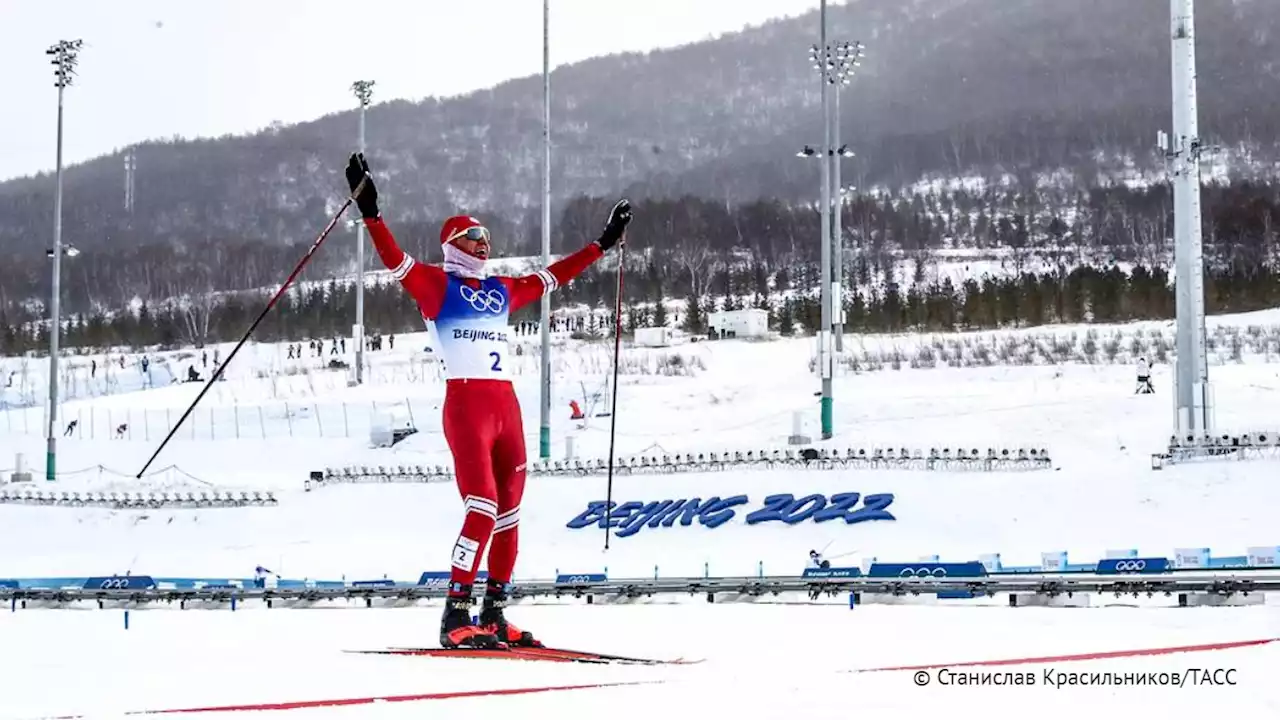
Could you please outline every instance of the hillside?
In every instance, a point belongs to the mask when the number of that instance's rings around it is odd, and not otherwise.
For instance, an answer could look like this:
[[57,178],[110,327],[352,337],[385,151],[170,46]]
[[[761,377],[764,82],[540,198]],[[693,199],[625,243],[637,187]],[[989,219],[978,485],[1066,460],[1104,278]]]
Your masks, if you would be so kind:
[[[1155,130],[1169,125],[1168,3],[1162,0],[1054,2],[1050,0],[939,0],[923,3],[860,0],[831,8],[831,37],[866,41],[869,53],[861,73],[844,95],[843,133],[859,155],[847,168],[848,181],[862,188],[907,186],[932,176],[1012,179],[1025,189],[1049,180],[1084,189],[1111,178],[1147,183],[1160,172],[1150,148]],[[669,50],[598,58],[555,70],[553,187],[560,209],[574,195],[628,192],[642,199],[698,195],[724,204],[765,197],[811,201],[817,168],[792,157],[801,144],[819,142],[817,81],[803,50],[816,39],[817,17],[812,14]],[[247,136],[137,145],[137,203],[131,216],[122,210],[119,153],[70,168],[66,178],[66,239],[86,251],[84,279],[101,301],[116,302],[116,283],[159,295],[166,285],[258,286],[311,241],[342,191],[338,170],[356,132],[354,111]],[[532,76],[460,97],[379,104],[369,111],[370,156],[383,174],[386,214],[417,247],[428,248],[439,218],[461,207],[486,216],[499,234],[527,247],[537,235],[541,82]],[[1280,25],[1280,6],[1261,0],[1203,3],[1198,9],[1201,126],[1208,141],[1224,146],[1214,168],[1225,178],[1274,176],[1277,104],[1266,43]],[[16,254],[2,282],[19,298],[40,287],[46,258],[32,251],[31,239],[50,235],[53,181],[49,174],[0,183],[0,251]],[[345,246],[326,255],[317,271],[342,267],[351,254]],[[204,279],[218,268],[237,267],[238,279]]]

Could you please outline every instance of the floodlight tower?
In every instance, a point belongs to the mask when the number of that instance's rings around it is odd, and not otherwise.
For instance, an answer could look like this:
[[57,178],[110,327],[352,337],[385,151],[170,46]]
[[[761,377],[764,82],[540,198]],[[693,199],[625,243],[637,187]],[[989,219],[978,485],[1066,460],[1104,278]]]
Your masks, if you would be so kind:
[[[824,138],[820,154],[807,145],[797,156],[822,158],[820,219],[821,229],[820,276],[819,281],[821,316],[818,332],[818,367],[822,379],[821,402],[822,439],[830,439],[833,434],[833,379],[836,347],[833,343],[833,329],[839,327],[842,332],[841,272],[843,260],[839,212],[842,206],[838,164],[842,158],[854,156],[847,146],[840,145],[838,133],[838,89],[845,84],[862,57],[862,44],[843,42],[834,47],[827,43],[826,1],[822,0],[820,7],[820,43],[809,47],[809,59],[820,75]],[[834,91],[829,91],[828,85],[837,87]],[[835,114],[833,118],[833,95]]]
[[60,280],[61,258],[63,254],[62,239],[62,178],[64,90],[72,84],[83,40],[76,39],[71,41],[60,41],[46,51],[55,67],[55,85],[58,91],[54,224],[54,232],[52,252],[52,281],[50,311],[50,350],[46,472],[46,481],[54,481],[56,477],[57,407],[58,403],[57,386],[60,327]]
[[1174,195],[1175,285],[1176,299],[1175,426],[1178,437],[1209,435],[1213,430],[1213,390],[1208,380],[1205,323],[1200,196],[1200,157],[1203,150],[1198,132],[1195,47],[1194,32],[1194,0],[1171,0],[1172,84],[1173,136],[1159,132],[1158,145],[1165,155]]
[[849,83],[864,54],[864,45],[859,41],[838,43],[833,50],[828,50],[826,62],[830,68],[828,81],[835,86],[833,97],[832,145],[839,149],[829,154],[831,165],[832,200],[834,204],[831,226],[833,249],[832,275],[833,331],[836,353],[843,350],[844,307],[842,297],[844,255],[843,250],[842,213],[844,202],[841,175],[841,159],[855,155],[840,140],[840,90]]
[[[365,264],[363,234],[364,222],[356,222],[357,267],[356,302],[356,320],[353,326],[353,343],[355,347],[355,372],[354,383],[358,385],[363,383],[364,353],[364,298],[366,263]],[[361,80],[353,83],[351,88],[359,103],[358,149],[362,154],[365,150],[366,112],[371,100],[374,81]]]

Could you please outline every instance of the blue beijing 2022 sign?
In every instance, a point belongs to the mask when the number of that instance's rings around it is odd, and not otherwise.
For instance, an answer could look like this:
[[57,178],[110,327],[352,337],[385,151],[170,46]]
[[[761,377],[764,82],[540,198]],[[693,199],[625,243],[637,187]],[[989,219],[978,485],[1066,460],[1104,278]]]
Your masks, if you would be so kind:
[[[725,498],[715,496],[705,499],[697,498],[646,502],[638,501],[608,503],[604,501],[590,501],[584,511],[567,523],[569,529],[579,529],[594,525],[602,529],[608,525],[617,529],[617,537],[629,537],[645,528],[672,527],[678,522],[682,526],[691,526],[695,519],[704,527],[717,528],[735,518],[739,507],[750,502],[747,495],[736,495]],[[766,497],[761,508],[747,514],[744,521],[749,525],[775,521],[793,525],[810,520],[816,523],[841,520],[848,524],[876,520],[896,520],[886,509],[894,500],[893,494],[875,494],[863,496],[857,492],[845,492],[832,495],[812,494],[798,498],[791,494],[774,494]]]

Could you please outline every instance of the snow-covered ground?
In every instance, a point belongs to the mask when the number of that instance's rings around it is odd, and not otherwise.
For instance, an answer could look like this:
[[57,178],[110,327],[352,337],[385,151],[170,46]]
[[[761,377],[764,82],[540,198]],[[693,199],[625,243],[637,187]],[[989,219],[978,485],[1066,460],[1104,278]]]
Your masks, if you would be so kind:
[[[1072,718],[1085,709],[1099,717],[1276,717],[1280,699],[1273,677],[1280,660],[1280,643],[1164,655],[969,667],[954,666],[963,662],[1216,644],[1280,637],[1276,606],[1196,611],[885,607],[678,604],[641,606],[586,605],[578,603],[512,609],[528,626],[571,647],[597,647],[644,656],[704,660],[696,665],[640,667],[354,655],[342,651],[430,643],[439,617],[433,609],[302,611],[287,610],[134,612],[125,631],[121,611],[3,613],[0,620],[6,651],[0,654],[0,677],[4,677],[0,718],[25,720],[82,713],[90,718],[116,718],[124,712],[413,696],[421,699],[275,711],[202,712],[189,717],[360,719],[444,717],[558,717],[589,714],[618,718],[780,717],[883,714],[983,719],[1016,717],[1031,707],[1038,718]],[[1119,675],[1177,674],[1184,685],[1079,686],[1104,673]],[[976,685],[988,673],[1031,676],[1032,685]],[[949,670],[858,672],[869,668],[955,663]],[[614,685],[505,696],[492,694],[503,689]],[[1192,685],[1192,667],[1224,684]],[[920,687],[917,672],[927,673],[928,684]]]
[[[345,655],[342,649],[434,644],[439,608],[135,612],[126,631],[119,610],[0,612],[0,718],[86,713],[95,718],[123,711],[644,681],[654,684],[513,696],[448,699],[291,711],[305,717],[415,717],[444,708],[487,716],[591,709],[622,717],[732,713],[764,718],[799,712],[915,710],[961,717],[1003,717],[1002,704],[1031,703],[1051,717],[1096,701],[1110,718],[1141,710],[1181,718],[1221,709],[1275,716],[1280,696],[1266,674],[1280,662],[1275,644],[1193,654],[1072,662],[1061,672],[1181,672],[1184,667],[1237,668],[1234,687],[1045,688],[1039,663],[1032,687],[916,687],[909,672],[855,673],[866,668],[1280,638],[1278,606],[1173,611],[1114,606],[1076,611],[997,607],[858,607],[810,604],[710,606],[696,597],[691,603],[589,607],[572,600],[513,608],[512,617],[557,645],[629,654],[700,657],[700,665],[616,668]],[[811,548],[823,548],[834,564],[913,560],[933,554],[955,562],[998,551],[1006,564],[1038,564],[1041,551],[1068,551],[1072,561],[1091,561],[1116,548],[1169,556],[1175,548],[1211,547],[1215,555],[1242,555],[1248,547],[1280,545],[1280,459],[1192,464],[1152,471],[1150,456],[1167,445],[1173,409],[1169,366],[1155,365],[1156,395],[1136,395],[1130,343],[1124,342],[1113,361],[978,365],[857,372],[844,363],[836,383],[835,439],[815,444],[838,448],[1046,448],[1053,468],[1015,474],[902,470],[737,470],[700,474],[614,476],[613,499],[623,502],[747,495],[735,518],[715,528],[695,522],[613,536],[606,553],[602,528],[566,525],[607,492],[604,477],[530,477],[522,509],[519,579],[605,570],[612,577],[797,573]],[[67,403],[60,416],[80,419],[79,430],[59,443],[60,480],[44,483],[40,410],[11,410],[0,424],[0,469],[22,452],[43,490],[273,488],[281,505],[263,508],[125,511],[0,505],[0,578],[124,574],[243,578],[263,564],[290,578],[414,580],[424,570],[444,570],[461,518],[461,501],[451,484],[330,486],[303,492],[308,471],[351,465],[448,464],[437,409],[444,390],[420,336],[403,336],[392,351],[371,354],[370,384],[347,388],[345,373],[302,367],[290,374],[282,347],[258,345],[246,351],[202,403],[204,419],[178,433],[142,481],[132,479],[202,385],[192,383],[85,397]],[[664,349],[627,348],[617,406],[617,447],[621,455],[784,448],[798,412],[807,433],[817,435],[817,383],[809,369],[813,340],[697,342]],[[1280,367],[1265,343],[1216,357],[1211,371],[1221,432],[1280,431]],[[612,345],[568,342],[556,348],[553,457],[563,457],[569,436],[581,458],[607,454],[610,418],[591,417],[586,428],[568,419],[568,402],[603,390]],[[771,494],[831,494],[892,494],[891,520],[748,524],[744,518]],[[514,359],[531,456],[538,446],[537,354],[530,345]],[[1021,337],[1014,334],[860,338],[858,347],[969,347]],[[369,421],[379,413],[411,418],[420,432],[390,449],[368,448]],[[1213,327],[1269,327],[1279,319],[1274,312],[1210,320]],[[1031,329],[1021,335],[1099,332],[1137,338],[1135,326]],[[258,415],[258,431],[237,432],[236,414]],[[120,412],[133,432],[113,438]],[[30,428],[11,419],[35,413]]]
[[[1053,470],[1019,473],[956,473],[898,470],[736,471],[697,476],[616,476],[613,499],[624,502],[747,494],[740,518],[774,492],[892,494],[894,521],[859,523],[704,527],[647,529],[619,540],[608,558],[600,556],[603,532],[565,529],[565,523],[606,495],[605,478],[531,478],[526,496],[522,574],[534,578],[610,565],[616,573],[703,574],[708,564],[719,573],[794,570],[812,546],[859,557],[934,554],[959,560],[999,551],[1010,563],[1036,564],[1041,551],[1063,550],[1089,561],[1108,549],[1136,547],[1165,554],[1178,547],[1212,547],[1217,554],[1243,554],[1247,547],[1280,543],[1271,509],[1280,506],[1275,463],[1261,460],[1151,470],[1150,456],[1167,444],[1172,413],[1170,369],[1155,366],[1156,395],[1136,395],[1133,367],[1118,363],[920,369],[842,374],[836,382],[835,439],[822,444],[837,448],[1045,448],[1054,460]],[[251,355],[207,396],[199,411],[158,456],[146,481],[134,480],[170,426],[155,421],[146,436],[134,423],[132,439],[67,437],[59,445],[60,480],[51,489],[117,491],[138,490],[273,489],[282,499],[279,507],[232,510],[182,510],[145,513],[0,506],[2,527],[46,538],[0,563],[0,575],[79,575],[131,569],[156,575],[244,574],[255,565],[276,563],[297,577],[414,576],[422,570],[447,567],[445,539],[455,533],[460,501],[451,485],[329,486],[308,494],[301,490],[310,470],[350,466],[449,465],[438,414],[444,386],[437,378],[394,381],[397,366],[413,358],[409,349],[375,354],[371,384],[350,389],[342,375],[323,386],[324,374],[266,377]],[[808,435],[818,436],[816,383],[808,371],[809,339],[767,342],[729,341],[626,351],[634,372],[623,375],[618,395],[617,448],[621,455],[785,448],[797,412]],[[553,458],[563,457],[570,437],[580,458],[607,456],[610,418],[591,417],[586,427],[568,419],[568,402],[604,388],[609,349],[601,345],[572,344],[559,351],[553,408]],[[1212,368],[1221,431],[1280,430],[1280,403],[1265,400],[1280,392],[1280,367],[1255,354]],[[69,403],[63,416],[105,416],[131,406],[174,421],[202,386],[184,384]],[[265,393],[270,386],[310,412],[266,418],[268,437],[241,437],[218,420],[250,413],[231,405]],[[409,412],[419,432],[390,449],[370,449],[367,431],[375,404],[384,411]],[[517,381],[531,456],[537,449],[536,352],[518,357]],[[0,434],[0,465],[23,452],[39,478],[45,441],[32,434]],[[699,541],[672,557],[663,534]],[[657,374],[669,356],[680,356],[684,374]],[[347,437],[321,436],[320,428],[341,424],[346,411]]]

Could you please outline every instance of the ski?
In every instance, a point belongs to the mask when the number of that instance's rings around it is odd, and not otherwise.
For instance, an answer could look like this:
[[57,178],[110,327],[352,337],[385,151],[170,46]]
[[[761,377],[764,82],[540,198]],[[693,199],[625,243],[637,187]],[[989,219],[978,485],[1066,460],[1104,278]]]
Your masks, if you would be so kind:
[[390,648],[378,650],[354,650],[349,653],[450,658],[468,658],[560,662],[573,662],[593,664],[655,665],[694,664],[702,661],[679,658],[670,660],[635,657],[558,648],[513,646],[499,649],[453,648]]
[[701,661],[678,658],[669,660],[649,658],[641,658],[588,651],[581,651],[559,648],[536,647],[538,648],[515,647],[511,649],[518,654],[523,654],[527,657],[539,658],[551,660],[565,660],[579,662],[606,664],[674,665],[695,664]]

